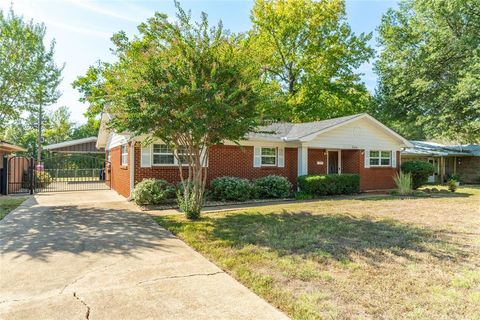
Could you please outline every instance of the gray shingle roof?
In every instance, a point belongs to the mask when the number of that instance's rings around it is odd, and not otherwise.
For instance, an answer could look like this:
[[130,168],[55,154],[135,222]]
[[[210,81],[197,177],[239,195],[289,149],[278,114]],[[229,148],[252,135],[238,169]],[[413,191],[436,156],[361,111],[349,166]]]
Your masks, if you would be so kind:
[[432,142],[424,141],[409,141],[415,146],[412,148],[406,148],[401,154],[418,155],[443,156],[457,156],[468,155],[480,156],[480,145],[444,145]]
[[274,141],[297,140],[308,135],[324,130],[350,120],[364,115],[363,113],[354,115],[342,117],[319,121],[302,123],[275,123],[257,128],[254,132],[247,134],[247,139],[256,140],[269,140]]

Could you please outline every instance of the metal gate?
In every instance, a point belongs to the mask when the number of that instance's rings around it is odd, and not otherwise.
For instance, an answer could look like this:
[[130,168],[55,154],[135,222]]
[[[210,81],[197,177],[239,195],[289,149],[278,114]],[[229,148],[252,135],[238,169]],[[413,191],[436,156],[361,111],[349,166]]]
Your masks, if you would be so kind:
[[79,154],[61,154],[45,159],[40,163],[36,163],[34,169],[34,186],[35,192],[81,191],[88,190],[105,190],[111,188],[111,182],[110,163],[99,156],[90,156]]
[[6,177],[6,193],[11,194],[42,192],[78,191],[93,190],[105,190],[111,188],[111,180],[110,163],[99,156],[92,156],[69,154],[60,154],[43,160],[42,162],[36,162],[31,158],[18,156],[9,158],[7,162],[7,170],[5,174],[5,167],[3,177]]

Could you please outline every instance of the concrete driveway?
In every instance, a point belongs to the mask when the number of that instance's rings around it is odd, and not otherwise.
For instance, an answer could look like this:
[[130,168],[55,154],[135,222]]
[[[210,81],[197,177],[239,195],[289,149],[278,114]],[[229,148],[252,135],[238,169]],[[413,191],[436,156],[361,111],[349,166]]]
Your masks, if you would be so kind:
[[67,193],[57,193],[38,195],[30,199],[0,222],[0,319],[286,319],[287,317],[243,286],[184,243],[159,226],[149,217],[145,215],[111,190]]

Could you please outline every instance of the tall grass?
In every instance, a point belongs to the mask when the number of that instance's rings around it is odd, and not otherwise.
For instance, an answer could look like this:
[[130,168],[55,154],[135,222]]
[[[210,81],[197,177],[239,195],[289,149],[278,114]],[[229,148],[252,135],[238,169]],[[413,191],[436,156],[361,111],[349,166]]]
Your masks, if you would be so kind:
[[412,178],[410,173],[409,173],[399,172],[401,173],[397,173],[394,177],[394,181],[397,187],[398,194],[403,195],[407,195],[412,193]]

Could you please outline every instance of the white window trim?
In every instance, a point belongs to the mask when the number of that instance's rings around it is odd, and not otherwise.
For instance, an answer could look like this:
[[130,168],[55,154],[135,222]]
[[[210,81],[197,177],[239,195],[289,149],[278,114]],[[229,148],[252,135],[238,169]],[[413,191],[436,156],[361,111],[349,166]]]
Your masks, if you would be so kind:
[[[261,147],[260,152],[260,163],[261,167],[276,167],[278,164],[278,148],[276,147]],[[263,149],[274,149],[275,151],[275,155],[273,156],[269,155],[265,156],[262,154]],[[275,158],[275,163],[273,164],[263,164],[263,157]]]
[[[155,146],[156,145],[164,145],[166,144],[156,143],[154,144],[152,144],[151,155],[151,162],[152,166],[162,166],[166,167],[171,166],[177,166],[178,164],[177,160],[174,154],[174,152],[170,153],[159,153],[154,152]],[[173,163],[154,163],[155,155],[173,155]]]
[[[392,152],[389,150],[369,150],[369,166],[372,167],[391,167],[392,165]],[[372,157],[374,159],[378,159],[379,161],[379,165],[371,164],[371,161]],[[389,164],[385,165],[382,165],[381,162],[382,159],[389,159]],[[379,152],[379,156],[377,157],[373,157],[371,156],[371,152]],[[382,152],[388,152],[389,156],[388,158],[386,157],[382,157]]]
[[[121,166],[128,166],[128,145],[126,144],[122,144],[121,147]],[[125,151],[124,153],[124,149],[125,147]],[[124,161],[125,159],[125,163]]]

